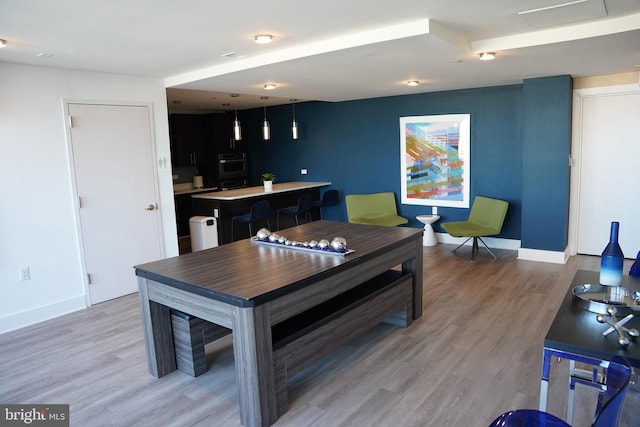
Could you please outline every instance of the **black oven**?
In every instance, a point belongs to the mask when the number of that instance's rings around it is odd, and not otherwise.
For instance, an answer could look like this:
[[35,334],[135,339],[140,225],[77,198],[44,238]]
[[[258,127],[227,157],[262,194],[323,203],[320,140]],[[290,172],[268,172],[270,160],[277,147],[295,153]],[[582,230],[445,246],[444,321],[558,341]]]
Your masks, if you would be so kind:
[[240,177],[247,177],[247,162],[245,153],[227,153],[227,154],[218,154],[219,178],[222,180],[227,178]]
[[219,183],[219,189],[222,190],[229,190],[234,189],[243,188],[247,187],[247,180],[244,178],[231,178],[233,179],[220,180]]

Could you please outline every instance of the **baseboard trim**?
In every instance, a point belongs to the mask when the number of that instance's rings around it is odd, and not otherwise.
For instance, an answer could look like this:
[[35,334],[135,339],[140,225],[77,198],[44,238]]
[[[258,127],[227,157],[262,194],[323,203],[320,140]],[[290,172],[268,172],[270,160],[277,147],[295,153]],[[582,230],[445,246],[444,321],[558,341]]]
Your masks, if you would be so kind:
[[524,260],[535,261],[559,264],[566,264],[570,256],[566,251],[562,252],[552,251],[533,249],[523,248],[518,249],[518,259]]
[[[508,239],[489,237],[484,237],[482,238],[490,248],[513,250],[518,250],[520,247],[520,240]],[[453,237],[446,233],[436,233],[436,238],[439,243],[452,244],[460,245],[462,243],[467,239],[465,238],[459,238]],[[465,245],[471,246],[473,240],[469,240]]]
[[12,331],[60,316],[83,309],[87,307],[84,294],[76,297],[17,313],[2,317],[0,317],[0,334]]
[[[567,251],[561,252],[525,248],[521,248],[521,240],[487,237],[483,239],[490,248],[513,250],[519,251],[516,259],[561,264],[566,264],[570,256]],[[436,233],[437,242],[442,243],[455,244],[459,245],[467,239],[465,238],[455,238],[446,233]],[[470,239],[464,246],[469,246],[473,243]]]

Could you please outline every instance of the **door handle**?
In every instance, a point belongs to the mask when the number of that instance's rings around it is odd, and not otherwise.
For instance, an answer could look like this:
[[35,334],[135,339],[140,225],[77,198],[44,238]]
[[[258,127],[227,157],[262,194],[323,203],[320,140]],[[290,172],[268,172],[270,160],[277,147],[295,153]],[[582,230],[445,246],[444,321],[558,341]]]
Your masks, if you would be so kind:
[[155,209],[155,205],[153,204],[149,204],[147,208],[145,208],[145,210],[150,211],[156,210]]

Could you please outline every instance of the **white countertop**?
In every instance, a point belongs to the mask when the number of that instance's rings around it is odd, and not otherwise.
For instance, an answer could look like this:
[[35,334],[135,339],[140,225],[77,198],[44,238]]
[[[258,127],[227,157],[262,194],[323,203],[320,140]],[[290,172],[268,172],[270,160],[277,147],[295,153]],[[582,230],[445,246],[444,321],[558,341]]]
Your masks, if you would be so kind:
[[332,185],[331,182],[285,182],[287,183],[273,184],[273,190],[268,192],[264,190],[264,186],[258,186],[206,193],[196,194],[192,195],[192,198],[229,201],[261,196],[272,194],[287,192],[304,189],[308,189]]
[[195,188],[192,188],[188,189],[188,188],[176,190],[174,186],[174,195],[178,195],[203,192],[209,192],[213,191],[218,190],[218,187]]

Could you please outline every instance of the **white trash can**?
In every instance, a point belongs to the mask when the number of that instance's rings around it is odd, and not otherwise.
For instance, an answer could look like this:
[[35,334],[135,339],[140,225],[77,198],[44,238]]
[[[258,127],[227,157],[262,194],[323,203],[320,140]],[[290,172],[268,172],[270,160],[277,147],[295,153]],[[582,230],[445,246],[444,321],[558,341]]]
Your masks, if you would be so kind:
[[219,246],[218,245],[218,241],[217,222],[215,217],[199,216],[194,216],[189,219],[190,232],[191,248],[192,252],[198,251]]

